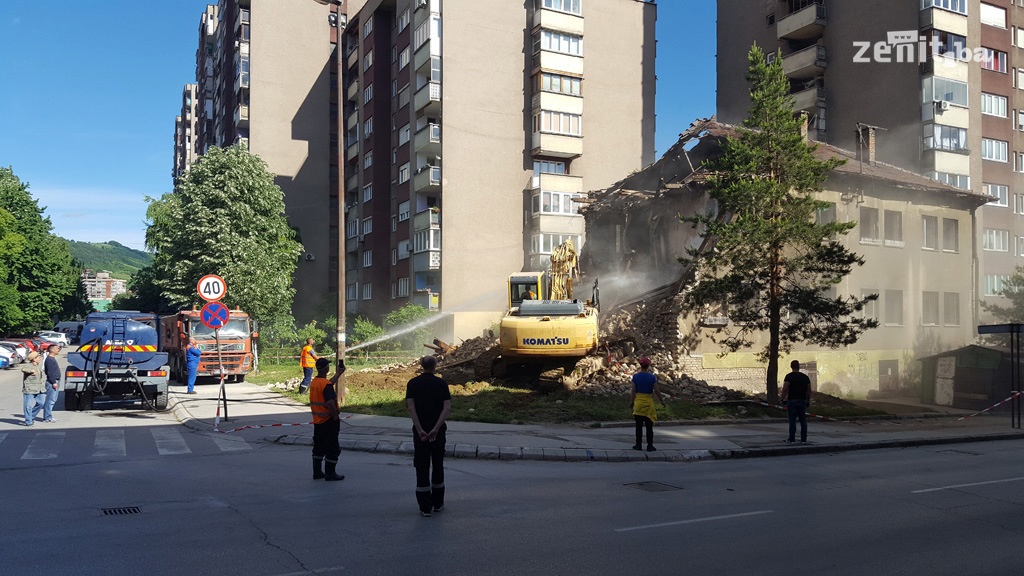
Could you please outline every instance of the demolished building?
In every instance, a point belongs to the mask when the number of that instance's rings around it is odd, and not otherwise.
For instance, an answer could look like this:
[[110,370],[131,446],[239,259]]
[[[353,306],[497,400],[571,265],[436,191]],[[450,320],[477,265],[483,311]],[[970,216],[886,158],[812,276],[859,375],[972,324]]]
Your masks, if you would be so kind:
[[[862,313],[879,321],[879,327],[864,333],[856,343],[836,350],[798,343],[779,365],[796,358],[807,368],[818,390],[834,395],[860,397],[897,390],[920,367],[915,359],[973,342],[978,308],[977,282],[976,210],[992,198],[946,185],[917,174],[876,161],[873,131],[867,131],[861,154],[814,142],[818,159],[841,158],[848,162],[832,171],[817,198],[829,202],[818,218],[856,222],[856,227],[839,240],[866,260],[836,287],[837,295],[879,295]],[[764,344],[758,340],[751,349],[726,354],[706,336],[709,331],[729,326],[728,318],[686,308],[681,295],[693,278],[678,259],[703,242],[698,230],[678,218],[716,210],[707,188],[705,162],[721,153],[723,139],[738,134],[738,128],[710,119],[697,120],[657,162],[604,190],[592,192],[581,210],[586,220],[586,240],[581,265],[590,277],[600,278],[603,309],[612,309],[607,320],[608,339],[635,339],[639,353],[656,356],[670,377],[680,374],[736,389],[764,392],[765,366],[754,357]]]

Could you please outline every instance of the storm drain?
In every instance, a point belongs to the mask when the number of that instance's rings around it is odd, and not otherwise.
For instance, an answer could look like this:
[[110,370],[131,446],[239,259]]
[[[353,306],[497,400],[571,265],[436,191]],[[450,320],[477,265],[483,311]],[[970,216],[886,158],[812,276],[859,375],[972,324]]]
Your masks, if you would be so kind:
[[624,485],[624,486],[638,489],[643,491],[652,492],[662,492],[679,490],[683,489],[680,487],[654,481],[630,483]]
[[106,508],[102,509],[103,515],[107,516],[126,515],[136,514],[141,513],[140,507],[121,507],[119,508]]

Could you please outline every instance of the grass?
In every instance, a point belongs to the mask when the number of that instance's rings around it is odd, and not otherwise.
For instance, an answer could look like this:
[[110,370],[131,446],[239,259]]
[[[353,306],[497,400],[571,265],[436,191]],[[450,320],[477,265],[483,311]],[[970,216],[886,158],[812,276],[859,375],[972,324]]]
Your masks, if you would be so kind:
[[[492,385],[485,382],[476,382],[452,387],[452,419],[458,421],[516,424],[531,423],[558,423],[562,424],[631,421],[632,417],[627,396],[592,396],[564,391],[546,392]],[[371,364],[352,360],[346,378],[349,393],[344,411],[354,413],[406,417],[407,413],[404,397],[405,385],[409,375],[404,373],[388,376],[357,372]],[[755,404],[705,405],[683,400],[673,400],[658,408],[659,420],[751,419],[786,416],[783,411],[759,406]],[[301,371],[294,363],[289,365],[261,365],[261,374],[248,376],[247,381],[257,384],[270,385],[301,376]],[[858,417],[886,414],[882,411],[854,406],[832,406],[825,404],[814,404],[811,412],[828,417]],[[303,402],[308,402],[307,395],[279,389],[281,395]]]

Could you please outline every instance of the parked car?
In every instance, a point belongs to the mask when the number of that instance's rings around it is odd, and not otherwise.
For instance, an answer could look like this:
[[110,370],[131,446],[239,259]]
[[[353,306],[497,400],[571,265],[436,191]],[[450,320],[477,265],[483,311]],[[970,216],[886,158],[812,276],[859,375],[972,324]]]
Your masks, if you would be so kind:
[[0,369],[5,369],[11,366],[11,364],[8,360],[8,359],[2,356],[0,356]]
[[70,345],[70,342],[67,335],[61,332],[53,331],[40,331],[36,333],[38,337],[50,343],[57,344],[62,347],[66,347]]
[[17,357],[16,353],[11,349],[1,346],[0,347],[0,362],[2,362],[1,368],[5,368],[13,365],[17,362],[15,360]]
[[24,361],[26,358],[30,350],[23,344],[19,342],[11,341],[0,341],[0,346],[11,349],[16,353],[19,358],[19,362]]

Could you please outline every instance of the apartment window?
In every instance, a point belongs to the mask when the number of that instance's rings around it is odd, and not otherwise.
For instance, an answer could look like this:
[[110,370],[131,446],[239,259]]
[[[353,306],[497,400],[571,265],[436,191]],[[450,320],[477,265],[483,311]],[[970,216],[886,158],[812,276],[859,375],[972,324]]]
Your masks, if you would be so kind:
[[960,297],[958,293],[943,293],[943,324],[947,326],[956,326],[960,325]]
[[416,232],[413,237],[413,253],[419,253],[430,250],[441,250],[441,229],[433,228]]
[[933,7],[942,9],[966,15],[967,13],[967,0],[921,0],[921,8],[922,10]]
[[922,216],[922,248],[928,250],[938,250],[939,247],[938,242],[939,235],[938,230],[938,217],[934,216]]
[[1005,73],[1007,72],[1007,53],[989,48],[981,47],[978,50],[982,57],[980,64],[983,69]]
[[945,218],[943,220],[943,242],[942,247],[944,252],[959,252],[959,243],[958,220]]
[[373,132],[373,117],[369,117],[364,121],[363,126],[364,138],[367,138],[371,136]]
[[995,184],[984,184],[983,186],[985,194],[995,198],[995,200],[989,201],[988,205],[1008,207],[1009,197],[1008,186]]
[[1020,28],[1015,28],[1014,33],[1015,46],[1019,47],[1024,47],[1024,27],[1018,27]]
[[980,3],[980,17],[981,23],[1001,28],[1006,28],[1006,12],[1004,8],[984,3]]
[[1017,120],[1017,127],[1016,125],[1018,131],[1024,131],[1024,110],[1016,110]]
[[1024,236],[1017,236],[1016,239],[1016,253],[1018,257],[1024,257]]
[[939,323],[939,292],[924,291],[922,294],[922,325],[929,326],[937,326]]
[[885,312],[884,321],[885,325],[903,325],[903,292],[899,290],[886,290],[884,294],[884,308]]
[[1024,153],[1015,152],[1013,157],[1014,159],[1014,163],[1013,170],[1016,172],[1024,172]]
[[410,141],[411,133],[411,129],[409,124],[405,124],[399,131],[399,145],[405,144]]
[[363,186],[363,192],[362,196],[363,202],[367,202],[371,200],[373,196],[373,187],[372,183]]
[[815,218],[815,222],[820,225],[836,223],[836,208],[834,203],[827,203],[826,205],[816,208]]
[[571,240],[578,250],[581,248],[581,236],[570,234],[536,234],[531,237],[531,254],[549,254],[558,246],[567,240]]
[[373,96],[373,83],[364,88],[363,100],[364,104],[372,100]]
[[412,45],[414,49],[418,49],[421,45],[429,40],[430,36],[430,21],[424,21],[414,30],[413,37],[413,43]]
[[410,91],[407,83],[398,93],[398,108],[402,108],[408,105],[410,100]]
[[354,238],[358,236],[359,230],[359,223],[358,219],[352,219],[347,221],[346,226],[346,238]]
[[411,242],[408,240],[402,240],[398,242],[398,248],[397,246],[399,260],[408,259],[411,253]]
[[363,161],[363,169],[367,169],[371,167],[373,163],[373,150],[367,152],[364,156]]
[[1001,296],[1009,280],[1009,275],[985,275],[983,294],[985,296]]
[[541,161],[535,160],[533,164],[534,177],[544,173],[555,174],[566,174],[565,163],[560,161]]
[[884,210],[884,242],[885,246],[896,247],[903,247],[904,243],[902,233],[902,213],[898,211]]
[[398,172],[398,184],[402,184],[406,182],[410,179],[410,163],[407,162],[400,166]]
[[864,303],[864,306],[861,312],[862,317],[865,319],[879,320],[878,311],[878,301],[879,291],[875,289],[861,289],[861,298],[865,299],[871,296],[875,296],[875,299]]
[[406,9],[398,18],[396,23],[397,31],[400,32],[404,30],[409,25],[411,21],[410,10]]
[[400,222],[408,220],[410,216],[410,205],[409,200],[399,203],[398,214],[398,221]]
[[368,217],[364,219],[363,218],[361,226],[362,228],[361,234],[364,235],[368,234],[372,232],[372,217]]
[[408,277],[398,278],[398,283],[397,287],[398,297],[408,297],[410,293],[410,280]]
[[1013,194],[1013,206],[1014,214],[1020,214],[1024,213],[1024,194]]
[[366,21],[363,27],[363,38],[367,38],[373,29],[373,22],[372,18]]
[[364,250],[362,254],[362,263],[364,268],[372,267],[372,250]]
[[362,300],[372,300],[372,283],[365,283],[362,287]]
[[926,149],[934,149],[950,151],[963,151],[967,149],[967,130],[964,128],[935,124],[931,130],[925,125],[925,135],[924,144]]
[[567,113],[542,110],[539,114],[535,114],[533,118],[533,131],[538,132],[560,134],[572,136],[582,136],[581,123],[581,115]]
[[581,78],[549,73],[544,73],[534,76],[534,92],[546,91],[572,95],[577,96],[581,96]]
[[940,77],[930,76],[923,79],[922,83],[923,95],[923,103],[927,103],[941,101],[947,101],[957,106],[966,107],[969,105],[968,87],[966,82],[963,82]]
[[932,36],[935,51],[939,55],[949,58],[953,58],[963,60],[969,60],[974,53],[966,48],[967,44],[967,39],[963,36],[941,30],[934,30]]
[[860,219],[859,223],[860,233],[860,242],[863,244],[880,244],[879,215],[877,208],[860,207]]
[[358,295],[358,282],[354,283],[347,284],[346,289],[346,300],[356,300]]
[[1008,143],[1005,141],[982,138],[982,159],[1003,162],[1008,162]]
[[574,14],[581,15],[581,0],[537,0],[535,4],[535,8],[539,9],[541,8],[555,10]]
[[1009,249],[1009,230],[985,228],[983,232],[983,251],[1007,252]]
[[409,64],[410,56],[410,49],[407,47],[399,53],[398,60],[398,69],[401,70],[405,68]]
[[1007,116],[1007,98],[1003,96],[986,93],[981,93],[981,112],[984,114],[1006,118]]
[[583,38],[580,36],[552,31],[546,30],[541,30],[534,35],[533,48],[533,52],[536,53],[542,50],[551,51],[576,56],[583,56]]
[[373,53],[372,49],[367,51],[363,58],[363,72],[367,71],[373,64]]
[[391,222],[391,232],[396,232],[397,230],[397,214],[392,214],[390,218]]
[[969,190],[970,188],[970,179],[969,175],[961,174],[956,174],[941,172],[936,172],[932,174],[934,179],[945,184],[962,189]]
[[397,264],[398,258],[398,252],[397,248],[393,248],[392,250],[391,248],[391,263],[393,266]]
[[578,214],[578,204],[573,199],[582,197],[578,194],[545,191],[541,191],[532,195],[532,210],[533,214]]

